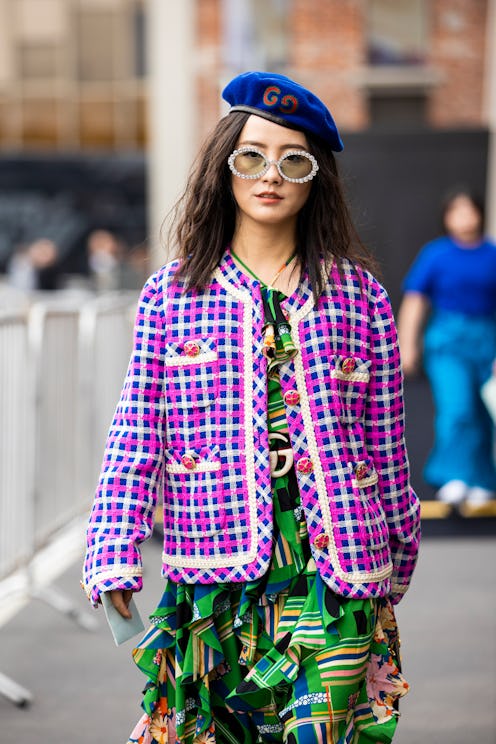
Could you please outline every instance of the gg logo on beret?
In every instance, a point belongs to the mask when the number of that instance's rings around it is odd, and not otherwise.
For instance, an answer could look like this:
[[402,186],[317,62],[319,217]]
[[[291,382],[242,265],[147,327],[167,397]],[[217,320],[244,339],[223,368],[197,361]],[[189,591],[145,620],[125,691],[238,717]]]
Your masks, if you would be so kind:
[[278,86],[268,86],[263,93],[263,103],[268,106],[275,106],[279,103],[278,109],[282,112],[288,114],[295,112],[298,107],[298,101],[295,95],[287,94],[280,98],[281,90]]

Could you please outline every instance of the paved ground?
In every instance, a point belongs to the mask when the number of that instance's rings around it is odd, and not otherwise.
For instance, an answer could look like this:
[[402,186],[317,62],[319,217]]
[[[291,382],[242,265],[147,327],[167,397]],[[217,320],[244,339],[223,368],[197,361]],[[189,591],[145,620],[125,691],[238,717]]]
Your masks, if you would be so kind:
[[[425,538],[424,542],[414,584],[398,609],[398,618],[402,632],[404,670],[413,688],[402,704],[402,717],[394,744],[496,744],[496,597],[494,571],[496,564],[496,537]],[[0,744],[90,744],[123,744],[139,713],[140,693],[143,679],[130,660],[131,642],[116,649],[100,609],[96,613],[100,623],[95,633],[85,631],[38,600],[34,600],[0,630],[2,637],[0,671],[10,675],[33,692],[35,700],[28,709],[19,709],[0,696]],[[160,546],[156,540],[145,546],[145,590],[137,601],[143,615],[153,609],[161,590],[159,574]],[[83,610],[88,605],[79,587],[79,565],[75,564],[56,582]]]

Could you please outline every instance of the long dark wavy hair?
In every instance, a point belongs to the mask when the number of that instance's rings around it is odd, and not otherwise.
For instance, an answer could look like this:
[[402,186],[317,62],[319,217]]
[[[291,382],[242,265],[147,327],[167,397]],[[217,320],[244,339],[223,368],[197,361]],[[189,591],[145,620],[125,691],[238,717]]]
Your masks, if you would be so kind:
[[[169,242],[176,245],[175,256],[181,260],[175,279],[184,281],[186,289],[202,289],[210,282],[211,277],[234,233],[237,206],[231,188],[231,173],[227,164],[228,157],[235,148],[241,132],[250,114],[242,112],[233,112],[222,118],[203,146],[192,168],[184,194],[175,206],[169,233]],[[354,264],[377,274],[376,262],[360,240],[352,221],[344,196],[342,186],[333,152],[317,138],[306,132],[310,152],[316,157],[319,167],[318,175],[313,179],[310,194],[297,219],[296,251],[302,268],[307,270],[316,300],[325,288],[325,280],[322,274],[321,260],[329,267],[333,259],[347,258]]]

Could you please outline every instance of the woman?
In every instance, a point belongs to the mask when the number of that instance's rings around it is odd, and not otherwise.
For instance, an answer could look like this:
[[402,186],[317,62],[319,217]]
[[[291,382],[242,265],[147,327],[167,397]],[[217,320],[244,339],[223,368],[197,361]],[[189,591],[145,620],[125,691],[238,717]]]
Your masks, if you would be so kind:
[[143,290],[136,325],[135,351],[110,433],[103,471],[89,526],[84,586],[95,605],[102,591],[110,591],[113,603],[125,617],[132,592],[142,588],[138,544],[150,535],[157,496],[164,492],[164,595],[152,618],[152,628],[133,654],[149,678],[143,703],[145,711],[129,742],[224,743],[358,741],[391,741],[396,723],[395,701],[408,687],[399,672],[398,641],[392,608],[408,587],[417,556],[419,515],[417,498],[409,486],[404,440],[399,357],[390,305],[384,290],[367,270],[367,259],[356,244],[332,154],[343,146],[329,110],[312,93],[284,76],[252,71],[235,78],[222,93],[232,107],[205,144],[186,189],[177,227],[179,258],[156,273]]
[[[493,434],[494,426],[480,396],[481,385],[490,377],[493,362],[496,357],[496,246],[483,237],[483,208],[477,198],[466,189],[456,189],[446,197],[442,213],[445,235],[428,243],[419,254],[404,281],[404,296],[399,315],[400,340],[404,373],[411,376],[418,371],[422,353],[421,340],[423,335],[424,367],[432,389],[435,411],[435,442],[424,471],[425,480],[436,488],[438,499],[448,504],[457,505],[465,501],[475,506],[483,504],[493,497],[496,490],[496,471],[494,465]],[[423,329],[428,314],[429,319],[424,336]]]

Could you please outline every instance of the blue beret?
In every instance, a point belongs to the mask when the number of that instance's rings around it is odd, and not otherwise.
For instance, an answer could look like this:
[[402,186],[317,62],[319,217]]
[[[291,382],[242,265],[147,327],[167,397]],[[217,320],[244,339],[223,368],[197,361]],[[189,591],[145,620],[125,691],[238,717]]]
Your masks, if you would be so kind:
[[222,96],[231,106],[230,112],[243,111],[268,119],[278,124],[291,128],[306,131],[316,135],[325,141],[336,152],[343,151],[343,145],[335,123],[329,111],[322,101],[310,91],[287,77],[276,73],[251,71],[238,75],[223,89]]

